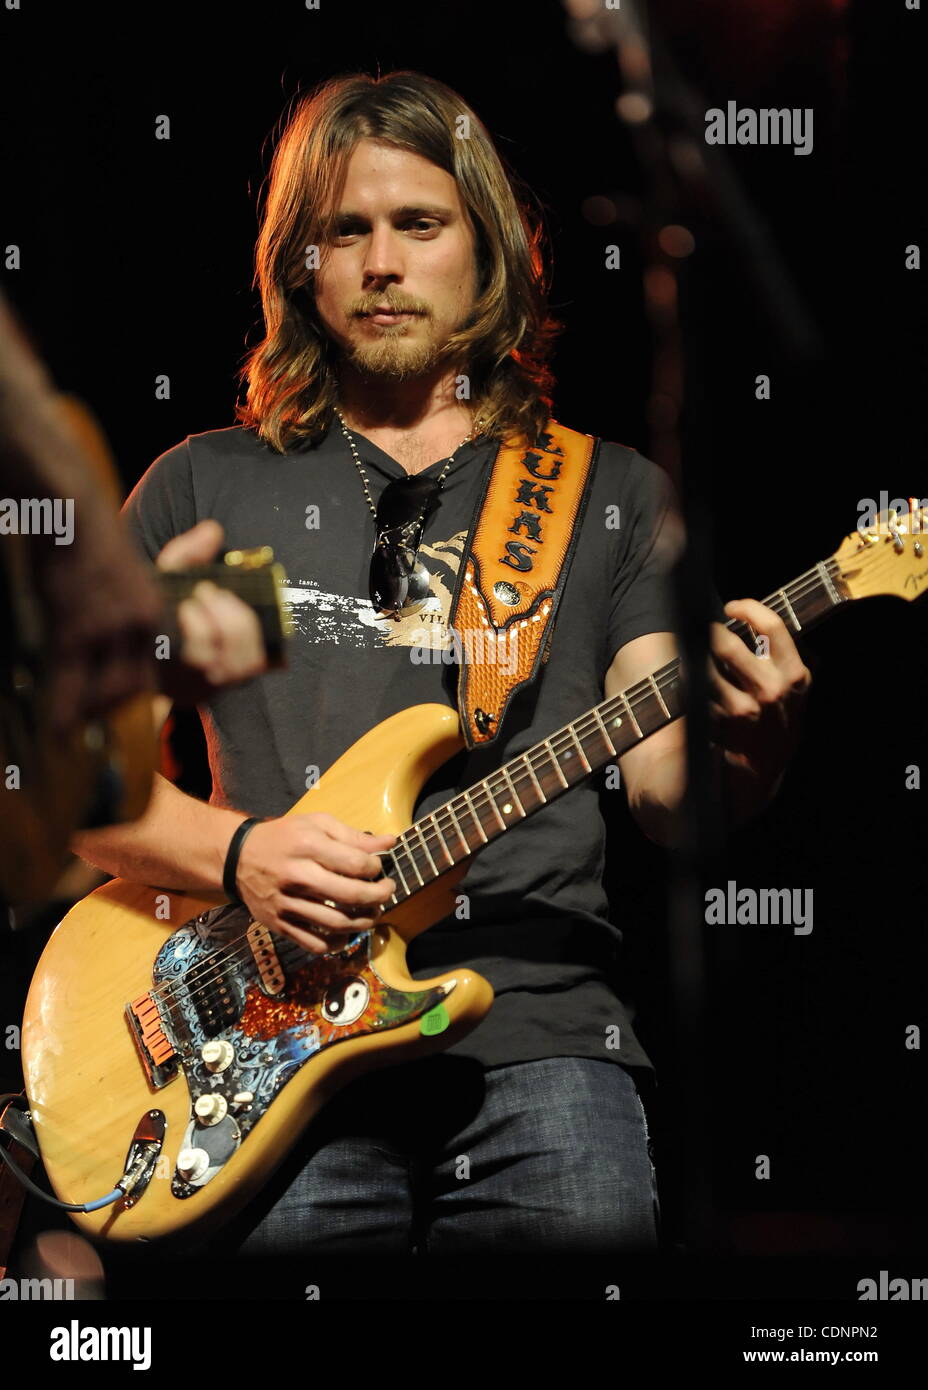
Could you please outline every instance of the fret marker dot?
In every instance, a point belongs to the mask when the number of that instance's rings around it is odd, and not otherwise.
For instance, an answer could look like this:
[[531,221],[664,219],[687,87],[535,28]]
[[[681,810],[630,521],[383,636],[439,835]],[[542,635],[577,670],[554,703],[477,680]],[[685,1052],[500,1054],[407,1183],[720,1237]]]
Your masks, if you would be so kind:
[[508,803],[502,807],[503,811],[506,815],[507,814],[511,813],[513,808],[512,804]]

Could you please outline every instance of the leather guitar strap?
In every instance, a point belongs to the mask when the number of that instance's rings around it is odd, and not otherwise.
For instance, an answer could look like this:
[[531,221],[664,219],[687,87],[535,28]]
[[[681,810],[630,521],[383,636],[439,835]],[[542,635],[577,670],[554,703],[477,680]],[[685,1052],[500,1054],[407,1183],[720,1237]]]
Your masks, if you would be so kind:
[[449,617],[458,665],[457,703],[463,735],[468,749],[494,742],[513,696],[533,681],[547,657],[557,611],[578,538],[601,440],[567,428],[550,419],[538,445],[530,448],[524,438],[509,439],[500,446],[479,498],[463,555]]

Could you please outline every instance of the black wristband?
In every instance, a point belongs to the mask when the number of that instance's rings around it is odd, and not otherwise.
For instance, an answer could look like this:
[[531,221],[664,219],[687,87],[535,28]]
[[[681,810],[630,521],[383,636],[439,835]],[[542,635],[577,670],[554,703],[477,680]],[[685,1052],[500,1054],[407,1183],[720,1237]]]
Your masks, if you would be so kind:
[[223,890],[231,902],[238,904],[242,902],[237,890],[237,872],[239,858],[242,846],[247,836],[256,824],[262,823],[265,818],[256,818],[252,817],[241,822],[232,836],[227,852],[223,873]]

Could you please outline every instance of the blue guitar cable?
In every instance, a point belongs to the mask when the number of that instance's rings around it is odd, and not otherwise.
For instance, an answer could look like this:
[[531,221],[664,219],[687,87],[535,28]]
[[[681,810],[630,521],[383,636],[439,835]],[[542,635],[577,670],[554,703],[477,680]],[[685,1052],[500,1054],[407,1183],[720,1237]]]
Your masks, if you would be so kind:
[[[75,1204],[64,1203],[44,1192],[25,1174],[7,1151],[4,1145],[0,1142],[0,1156],[21,1184],[31,1193],[42,1200],[62,1210],[73,1212],[88,1213],[102,1208],[115,1202],[124,1195],[122,1188],[118,1186],[104,1197],[89,1203]],[[19,1093],[0,1094],[0,1112],[7,1103],[12,1103],[24,1099]],[[0,1134],[6,1132],[0,1129]]]

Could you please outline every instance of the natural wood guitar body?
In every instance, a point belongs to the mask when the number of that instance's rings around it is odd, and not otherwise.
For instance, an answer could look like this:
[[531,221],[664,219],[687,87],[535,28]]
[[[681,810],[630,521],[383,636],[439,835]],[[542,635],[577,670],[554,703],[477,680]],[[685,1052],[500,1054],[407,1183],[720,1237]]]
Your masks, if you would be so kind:
[[[476,1026],[492,1004],[492,987],[473,971],[459,970],[424,981],[413,981],[405,966],[405,947],[419,932],[453,911],[455,888],[468,865],[453,867],[393,911],[364,941],[362,955],[323,957],[328,972],[348,971],[353,979],[371,968],[387,988],[418,1001],[407,1020],[376,1028],[373,988],[367,1012],[370,1031],[343,1030],[322,1019],[312,988],[300,1007],[300,978],[275,998],[262,994],[254,968],[245,996],[256,1018],[264,1005],[272,1028],[275,1009],[288,1021],[294,1011],[322,1026],[323,1046],[294,1070],[218,1172],[191,1195],[179,1197],[172,1191],[178,1155],[190,1127],[192,1098],[183,1069],[161,1089],[150,1085],[124,1006],[150,991],[154,959],[172,932],[223,902],[222,898],[157,890],[114,879],[76,905],[56,928],[41,959],[27,999],[21,1040],[26,1088],[46,1170],[60,1200],[82,1204],[109,1193],[125,1170],[128,1149],[140,1120],[152,1108],[165,1116],[164,1144],[153,1176],[134,1207],[123,1201],[73,1218],[87,1234],[121,1241],[167,1237],[188,1230],[197,1234],[225,1219],[259,1189],[327,1099],[360,1072],[441,1050]],[[326,812],[359,829],[397,834],[410,824],[419,791],[434,770],[462,747],[456,712],[439,704],[413,707],[381,723],[349,749],[289,813]],[[421,1017],[441,1004],[448,1026],[431,1035],[420,1030]],[[237,1048],[240,1035],[233,1026],[222,1033]]]

